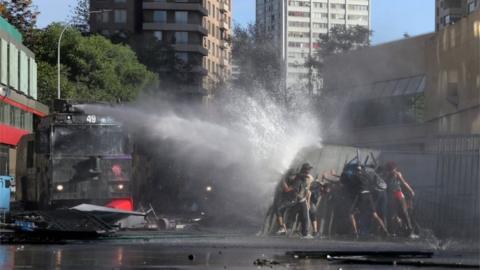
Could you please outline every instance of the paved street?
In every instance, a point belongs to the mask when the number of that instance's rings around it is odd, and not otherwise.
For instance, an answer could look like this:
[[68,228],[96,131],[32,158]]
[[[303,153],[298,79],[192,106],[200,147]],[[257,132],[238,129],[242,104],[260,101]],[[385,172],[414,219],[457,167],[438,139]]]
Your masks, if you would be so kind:
[[[115,238],[103,240],[86,242],[76,242],[60,245],[6,245],[0,246],[0,269],[192,269],[256,269],[262,267],[280,269],[372,269],[373,265],[359,265],[353,264],[345,265],[331,262],[321,259],[305,259],[285,254],[294,251],[435,251],[434,262],[458,262],[474,264],[478,262],[478,252],[453,243],[444,251],[437,251],[433,245],[420,242],[398,243],[363,242],[291,239],[272,237],[267,238],[243,235],[193,234],[183,233],[135,232],[127,232]],[[254,265],[254,261],[259,261],[262,265]],[[376,265],[379,270],[387,266]],[[405,269],[400,266],[396,269]]]

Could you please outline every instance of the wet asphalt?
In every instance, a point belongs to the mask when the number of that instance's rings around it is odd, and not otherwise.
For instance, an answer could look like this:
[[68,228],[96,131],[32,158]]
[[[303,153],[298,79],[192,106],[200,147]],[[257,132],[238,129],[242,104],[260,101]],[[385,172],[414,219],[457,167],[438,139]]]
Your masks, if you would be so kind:
[[[405,241],[390,241],[370,240],[358,241],[290,238],[284,237],[259,237],[254,235],[229,233],[169,232],[122,232],[113,237],[98,240],[82,241],[71,241],[66,243],[45,245],[0,245],[0,269],[306,269],[392,269],[452,269],[453,265],[475,266],[479,264],[479,248],[474,245],[467,245],[459,241],[447,241],[441,242],[429,240]],[[354,261],[331,261],[321,257],[296,255],[299,251],[311,254],[339,251],[359,252],[368,251],[410,251],[433,252],[433,259],[412,259],[413,262],[421,261],[430,263],[428,268],[394,263],[395,259],[388,259],[392,264],[387,263],[375,264],[363,262],[364,257],[354,257]]]

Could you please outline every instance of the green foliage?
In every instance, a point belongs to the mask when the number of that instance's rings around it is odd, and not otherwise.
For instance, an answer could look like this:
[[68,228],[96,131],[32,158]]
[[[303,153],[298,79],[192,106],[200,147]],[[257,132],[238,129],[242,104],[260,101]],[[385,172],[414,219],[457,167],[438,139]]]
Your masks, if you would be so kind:
[[72,19],[73,24],[75,25],[77,29],[86,34],[89,30],[90,8],[90,0],[77,0],[77,4],[73,10]]
[[[188,63],[177,57],[175,50],[169,43],[162,41],[158,41],[154,36],[148,35],[137,35],[129,37],[129,43],[132,47],[137,52],[139,60],[151,70],[156,73],[159,74],[161,85],[165,87],[196,84],[194,73],[191,72],[195,61],[191,58]],[[201,65],[201,59],[199,59],[196,64]],[[193,57],[192,53],[189,57]]]
[[314,55],[307,60],[305,65],[311,72],[308,74],[307,83],[310,93],[315,91],[318,93],[316,101],[317,105],[316,108],[318,115],[322,117],[322,122],[325,126],[329,126],[333,120],[337,118],[338,113],[338,109],[340,105],[338,97],[346,94],[340,91],[333,91],[323,86],[328,83],[328,78],[324,78],[324,63],[325,59],[334,55],[370,46],[370,39],[371,31],[364,27],[360,26],[349,27],[337,26],[330,29],[329,33],[321,35],[318,41],[319,45]]
[[4,18],[11,24],[14,26],[23,34],[26,44],[30,43],[37,20],[37,17],[39,13],[36,6],[32,4],[33,0],[0,0],[0,15]]
[[320,56],[327,56],[342,53],[356,49],[366,47],[370,45],[370,39],[371,31],[366,28],[362,26],[356,26],[352,27],[348,27],[341,26],[333,27],[328,34],[323,34],[320,38],[320,44],[319,48],[317,52]]
[[264,33],[257,25],[251,24],[245,27],[239,26],[235,26],[232,39],[232,56],[234,60],[234,64],[238,66],[239,72],[238,77],[232,82],[235,86],[248,92],[256,91],[259,88],[266,90],[273,98],[279,102],[288,103],[288,98],[284,90],[284,69],[279,47],[275,45],[273,39],[268,33]]
[[[78,30],[70,28],[65,32],[61,45],[62,98],[67,98],[81,100],[115,102],[121,102],[133,100],[140,91],[155,86],[158,82],[156,75],[149,71],[144,65],[140,64],[134,52],[127,46],[113,44],[102,36],[96,35],[85,37]],[[61,24],[53,24],[43,30],[36,30],[35,35],[35,43],[31,48],[35,53],[39,67],[38,80],[40,101],[49,104],[56,95],[57,88],[56,84],[57,46],[58,38],[63,28]]]
[[370,46],[370,37],[372,32],[366,28],[362,26],[347,27],[343,26],[336,26],[330,29],[329,33],[320,35],[318,42],[319,44],[318,48],[313,56],[306,60],[306,67],[312,68],[321,76],[325,58],[333,55],[347,52],[353,50]]
[[412,115],[415,120],[416,123],[423,123],[425,119],[425,95],[423,94],[419,94],[421,95],[417,95],[410,97],[409,98],[409,103],[408,114]]
[[170,94],[177,95],[183,92],[192,92],[192,86],[196,88],[200,85],[204,75],[199,72],[194,72],[194,66],[202,66],[202,57],[190,54],[188,62],[180,59],[172,45],[173,41],[164,40],[160,41],[153,35],[143,34],[139,35],[128,33],[121,33],[111,36],[112,43],[123,44],[128,44],[137,54],[138,60],[150,70],[158,75],[159,79],[159,85],[158,89],[162,89],[163,94]]

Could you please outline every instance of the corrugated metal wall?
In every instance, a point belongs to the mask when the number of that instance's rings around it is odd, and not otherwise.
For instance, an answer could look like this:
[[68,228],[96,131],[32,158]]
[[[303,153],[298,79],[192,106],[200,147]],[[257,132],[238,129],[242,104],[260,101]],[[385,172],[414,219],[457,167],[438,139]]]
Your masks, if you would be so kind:
[[435,180],[435,188],[434,193],[436,205],[433,220],[436,222],[432,225],[440,236],[459,236],[463,238],[468,238],[473,237],[477,240],[480,236],[480,217],[479,198],[480,194],[479,190],[480,174],[480,151],[467,153],[458,152],[454,153],[438,153]]
[[444,238],[453,237],[479,239],[480,217],[479,199],[480,195],[480,151],[456,151],[458,152],[420,153],[383,152],[380,156],[382,162],[390,160],[397,162],[407,181],[411,183],[416,193],[415,200],[415,217],[420,226],[434,230],[436,236]]

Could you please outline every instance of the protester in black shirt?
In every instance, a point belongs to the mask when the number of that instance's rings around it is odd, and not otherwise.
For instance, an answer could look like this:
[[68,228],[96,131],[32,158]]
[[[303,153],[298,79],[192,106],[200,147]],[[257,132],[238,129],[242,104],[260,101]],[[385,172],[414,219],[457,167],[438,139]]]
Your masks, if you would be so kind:
[[321,195],[323,188],[321,184],[318,180],[313,181],[310,186],[310,190],[311,196],[310,195],[309,213],[309,217],[312,224],[312,232],[315,237],[318,233],[319,232],[318,223],[318,216],[317,214],[320,201]]
[[379,216],[377,212],[375,204],[373,200],[371,192],[373,185],[374,179],[367,172],[363,166],[358,165],[353,172],[353,178],[355,182],[355,189],[352,190],[355,196],[352,205],[350,209],[350,217],[353,229],[356,237],[359,237],[357,222],[355,216],[356,211],[358,211],[360,215],[365,215],[365,217],[371,215],[381,228],[386,235],[388,235],[388,232],[383,221]]

